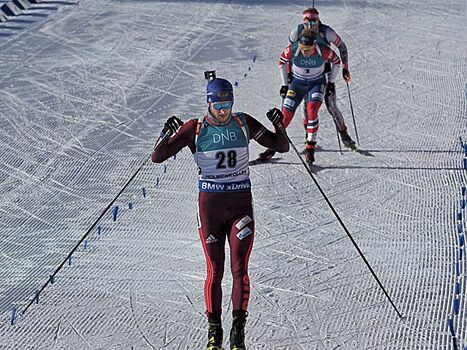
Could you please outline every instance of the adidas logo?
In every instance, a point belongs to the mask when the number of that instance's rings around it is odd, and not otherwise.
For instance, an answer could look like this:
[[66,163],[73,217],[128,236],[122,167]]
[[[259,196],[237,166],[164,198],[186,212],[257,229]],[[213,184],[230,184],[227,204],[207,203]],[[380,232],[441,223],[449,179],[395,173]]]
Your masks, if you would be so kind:
[[218,239],[211,234],[210,234],[206,240],[206,244],[214,243],[218,241]]

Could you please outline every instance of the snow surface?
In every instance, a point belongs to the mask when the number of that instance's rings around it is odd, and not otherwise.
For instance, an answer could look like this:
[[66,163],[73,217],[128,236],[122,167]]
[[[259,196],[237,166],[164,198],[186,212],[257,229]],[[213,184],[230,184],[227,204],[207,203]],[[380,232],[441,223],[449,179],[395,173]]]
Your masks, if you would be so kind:
[[[147,162],[115,204],[121,208],[115,223],[109,210],[86,240],[40,296],[40,301],[22,313],[34,296],[140,165],[147,160],[165,118],[175,114],[186,120],[205,113],[203,70],[216,69],[219,75],[237,83],[235,109],[251,113],[270,128],[264,112],[280,104],[277,59],[308,1],[217,1],[83,0],[79,1],[45,1],[16,19],[0,24],[0,235],[0,349],[202,349],[206,342],[203,288],[206,268],[196,226],[197,192],[196,169],[188,148],[162,166]],[[467,212],[461,208],[461,188],[466,185],[461,141],[466,141],[467,53],[467,7],[465,1],[406,0],[318,0],[322,21],[332,26],[348,44],[353,81],[350,86],[361,146],[370,156],[345,151],[340,155],[333,124],[325,108],[321,108],[317,179],[405,318],[399,319],[292,150],[271,164],[251,166],[257,231],[250,266],[252,291],[247,329],[247,349],[446,349],[467,347],[466,264],[462,241]],[[351,135],[355,137],[345,83],[338,81],[339,106],[344,113]],[[225,346],[232,315],[229,300],[231,279],[228,267],[224,279]],[[288,132],[297,148],[303,148],[303,132],[298,112]],[[19,311],[15,326],[10,325],[13,306]],[[262,149],[251,142],[252,158]],[[452,331],[447,321],[454,316]]]

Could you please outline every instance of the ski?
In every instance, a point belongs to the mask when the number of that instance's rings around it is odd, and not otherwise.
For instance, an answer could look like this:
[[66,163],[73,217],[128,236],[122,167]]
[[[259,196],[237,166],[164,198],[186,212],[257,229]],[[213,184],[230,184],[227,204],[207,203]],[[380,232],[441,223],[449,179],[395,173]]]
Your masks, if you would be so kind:
[[263,164],[273,163],[277,162],[280,158],[275,158],[265,159],[258,157],[257,159],[249,161],[249,165],[252,166]]
[[249,166],[254,166],[256,165],[268,163],[270,161],[265,161],[258,159],[253,160],[249,161]]
[[359,148],[355,145],[352,147],[350,147],[351,151],[361,154],[365,156],[372,156],[374,155],[369,152],[370,151],[363,150]]

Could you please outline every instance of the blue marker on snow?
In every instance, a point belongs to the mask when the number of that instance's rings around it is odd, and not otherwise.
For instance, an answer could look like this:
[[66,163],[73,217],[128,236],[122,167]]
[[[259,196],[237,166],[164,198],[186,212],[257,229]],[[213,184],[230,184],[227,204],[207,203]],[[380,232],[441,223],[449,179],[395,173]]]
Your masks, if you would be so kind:
[[159,185],[159,177],[157,177],[156,180],[156,187],[160,186]]
[[145,199],[146,197],[146,189],[144,186],[142,189],[142,194]]
[[133,209],[133,203],[131,202],[128,203],[128,208],[131,209]]
[[37,305],[39,302],[39,296],[40,294],[39,289],[36,289],[35,293],[35,297],[34,300]]
[[238,87],[239,84],[238,81],[235,81],[234,85],[236,86],[234,87]]
[[84,248],[83,246],[84,250],[87,250],[88,242],[87,240],[84,240]]
[[117,219],[118,212],[119,208],[118,206],[114,206],[112,209],[112,213],[113,221],[115,222]]
[[455,294],[458,295],[460,294],[461,290],[461,286],[459,282],[456,282],[455,287]]
[[459,234],[459,243],[461,247],[464,246],[464,236],[463,234]]
[[[253,63],[255,63],[257,57],[256,54],[253,56]],[[466,91],[467,89],[467,83],[466,85]]]
[[465,200],[463,199],[461,199],[460,203],[461,209],[465,209]]
[[460,221],[462,220],[462,214],[463,213],[459,212],[457,214],[457,220]]
[[55,277],[52,275],[50,275],[49,278],[50,283],[53,284],[55,283]]
[[448,318],[448,323],[450,331],[452,336],[455,337],[455,332],[454,321],[451,317],[449,320]]
[[457,296],[454,301],[454,311],[455,315],[458,315],[459,313],[460,300]]
[[72,257],[71,254],[68,258],[68,266],[72,266]]
[[17,312],[16,307],[13,307],[11,317],[11,325],[15,325],[16,321]]
[[168,165],[164,164],[164,172],[163,170],[164,174],[167,173],[167,166]]
[[100,235],[101,233],[101,226],[99,226],[101,225],[97,226],[97,234]]
[[461,189],[462,196],[465,196],[466,192],[466,187],[464,186],[462,186]]

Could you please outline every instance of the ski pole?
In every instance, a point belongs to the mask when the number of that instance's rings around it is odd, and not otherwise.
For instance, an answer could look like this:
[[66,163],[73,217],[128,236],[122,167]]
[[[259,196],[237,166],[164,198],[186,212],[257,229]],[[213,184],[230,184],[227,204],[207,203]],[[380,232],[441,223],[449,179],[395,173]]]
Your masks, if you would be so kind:
[[355,119],[351,97],[349,85],[350,84],[346,81],[347,90],[349,98],[350,105],[352,117],[353,119],[354,126],[357,142],[358,145],[360,145],[359,140],[357,129],[356,121]]
[[280,124],[279,128],[284,135],[285,136],[297,155],[311,177],[316,186],[328,205],[342,227],[348,236],[354,246],[363,260],[380,287],[400,318],[402,318],[402,315],[399,311],[390,297],[388,293],[382,284],[366,258],[352,236],[340,217],[335,209],[329,200],[316,179],[311,171],[310,167],[304,161],[296,147],[293,143],[290,138],[287,134],[282,124]]
[[[20,315],[24,315],[29,308],[34,302],[36,299],[48,285],[52,281],[53,281],[56,275],[62,268],[75,251],[77,250],[82,243],[88,236],[95,227],[100,220],[110,208],[113,204],[124,191],[137,175],[146,164],[150,158],[150,156],[148,156],[122,188],[114,198],[107,206],[93,223],[75,246],[54,272],[47,280],[38,291],[23,310]],[[154,149],[156,149],[160,145],[163,140],[167,138],[171,134],[167,133],[162,133],[157,140]]]

